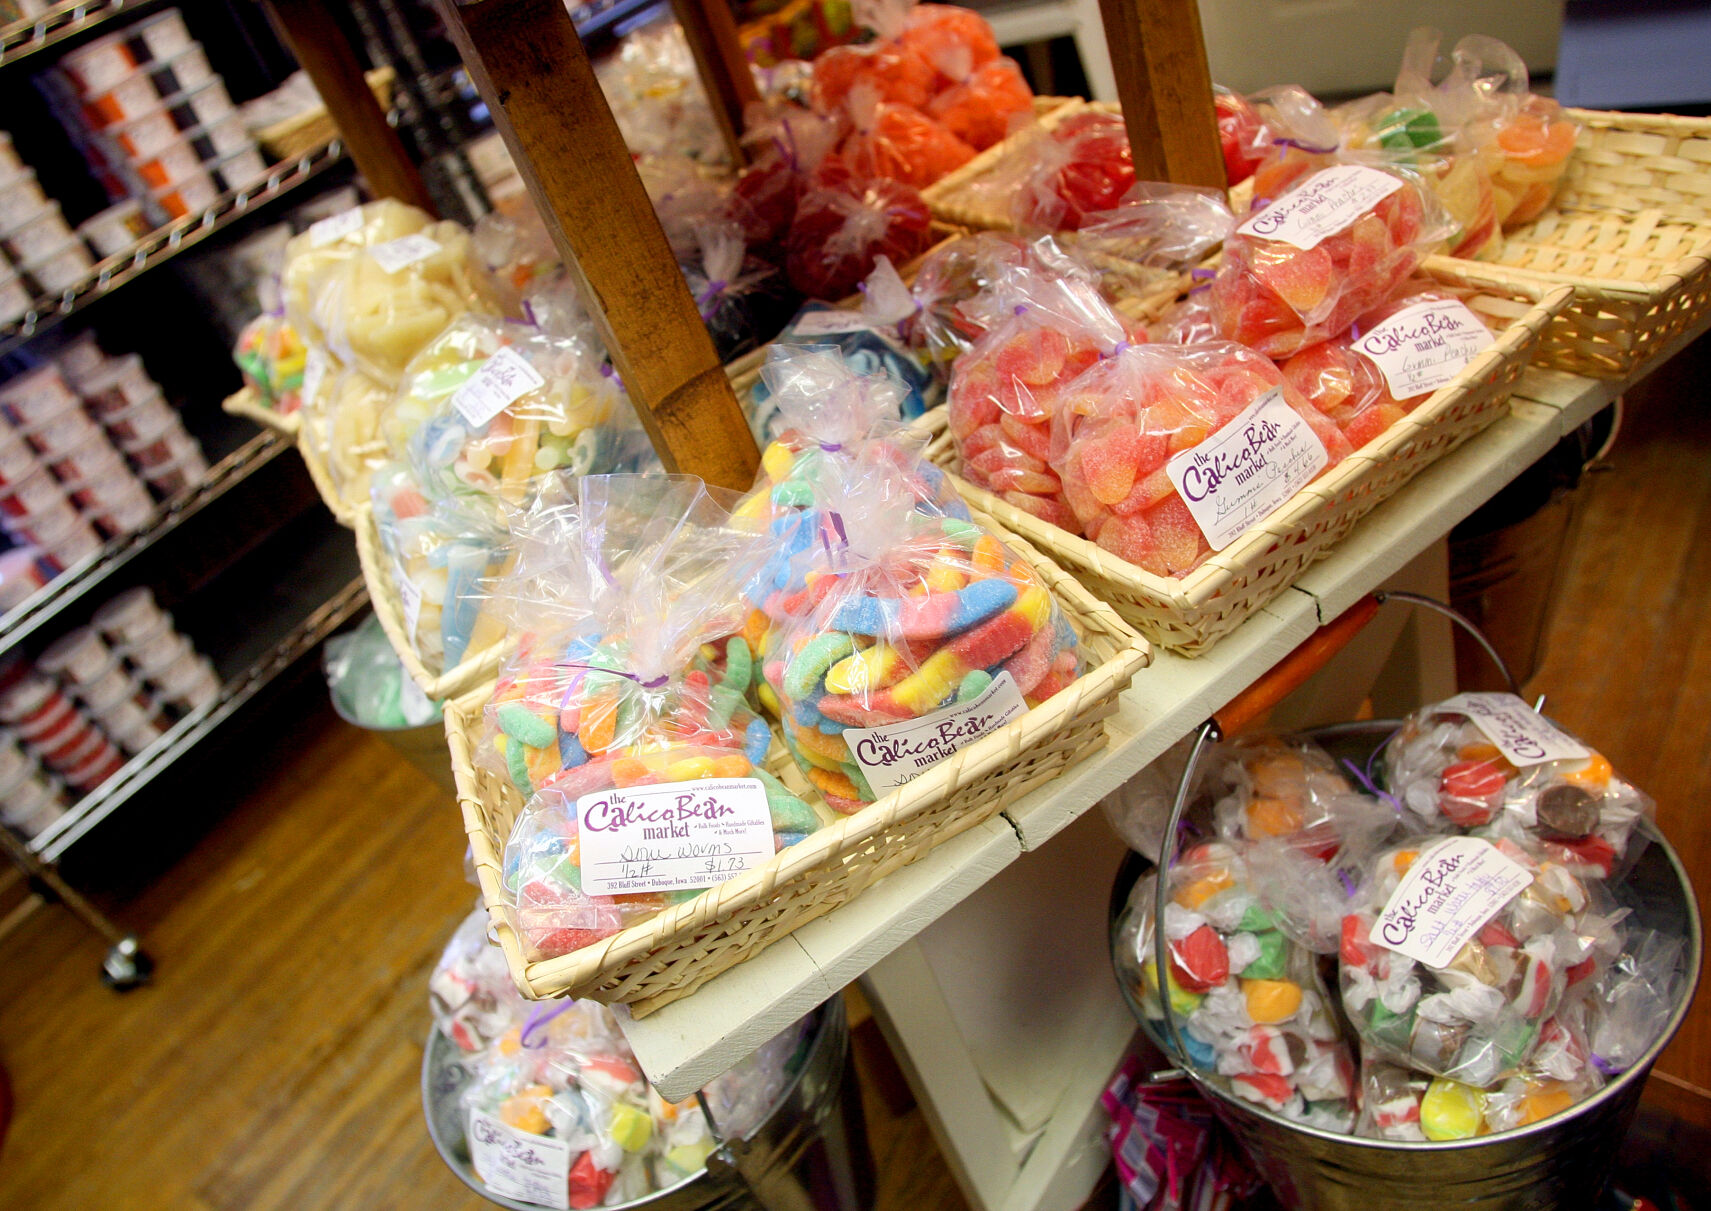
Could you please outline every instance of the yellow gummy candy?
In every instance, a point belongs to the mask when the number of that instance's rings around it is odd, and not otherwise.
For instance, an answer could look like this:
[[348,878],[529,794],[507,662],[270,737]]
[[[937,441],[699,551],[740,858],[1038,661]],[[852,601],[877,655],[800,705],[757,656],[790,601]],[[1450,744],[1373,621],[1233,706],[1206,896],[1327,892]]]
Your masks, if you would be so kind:
[[768,445],[762,455],[762,468],[771,482],[776,484],[786,478],[794,466],[796,459],[795,453],[787,447],[777,442]]
[[828,693],[843,695],[870,693],[888,687],[906,667],[898,652],[888,644],[878,643],[837,662],[827,673],[824,684]]
[[676,761],[665,768],[665,780],[669,782],[688,781],[713,777],[715,770],[714,760],[709,757],[699,756]]

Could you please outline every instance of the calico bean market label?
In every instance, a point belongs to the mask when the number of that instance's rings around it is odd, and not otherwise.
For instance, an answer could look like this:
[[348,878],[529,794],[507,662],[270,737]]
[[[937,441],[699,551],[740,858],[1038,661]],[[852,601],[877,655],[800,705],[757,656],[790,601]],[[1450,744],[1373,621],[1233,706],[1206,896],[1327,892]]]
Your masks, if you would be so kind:
[[1355,341],[1355,347],[1379,368],[1393,397],[1399,400],[1430,394],[1453,382],[1462,369],[1495,341],[1489,329],[1460,300],[1425,300],[1396,313]]
[[360,207],[354,207],[340,213],[313,223],[308,230],[309,241],[311,248],[322,248],[355,233],[362,228],[363,214]]
[[1343,165],[1322,170],[1273,203],[1244,221],[1237,229],[1238,233],[1256,238],[1286,242],[1302,250],[1310,250],[1330,236],[1342,231],[1383,199],[1403,187],[1402,179],[1361,165]]
[[1200,444],[1173,456],[1166,464],[1167,473],[1211,547],[1221,551],[1251,527],[1286,502],[1329,463],[1326,449],[1305,419],[1285,402],[1281,388],[1272,388]]
[[955,705],[912,720],[879,727],[845,730],[843,737],[876,797],[894,791],[963,747],[1026,713],[1027,706],[1012,675],[1004,671],[978,696],[966,703]]
[[418,234],[414,234],[373,246],[369,249],[369,253],[386,273],[395,274],[408,267],[424,260],[440,251],[442,246],[430,237]]
[[570,1144],[517,1130],[491,1115],[471,1110],[466,1133],[473,1168],[491,1193],[551,1208],[569,1209],[569,1174],[573,1159]]
[[1562,760],[1587,760],[1592,752],[1545,719],[1514,695],[1503,693],[1465,693],[1445,701],[1438,710],[1464,714],[1513,766],[1521,768]]
[[1443,968],[1488,921],[1533,880],[1527,870],[1498,851],[1488,840],[1457,836],[1440,841],[1417,858],[1387,902],[1372,930],[1371,941],[1435,968]]
[[714,886],[769,859],[776,850],[764,785],[757,779],[706,779],[608,790],[586,794],[577,799],[582,890],[590,896],[699,889]]
[[504,409],[528,392],[541,389],[545,384],[544,378],[511,346],[499,348],[452,396],[451,403],[469,425],[477,429],[483,428]]

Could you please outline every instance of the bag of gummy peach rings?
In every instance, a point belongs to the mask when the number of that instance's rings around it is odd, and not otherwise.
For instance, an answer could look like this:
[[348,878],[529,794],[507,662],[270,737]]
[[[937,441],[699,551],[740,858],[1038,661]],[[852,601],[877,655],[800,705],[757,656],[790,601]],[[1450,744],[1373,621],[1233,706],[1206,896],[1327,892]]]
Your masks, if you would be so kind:
[[781,351],[764,373],[799,424],[765,452],[762,479],[743,509],[766,517],[775,552],[752,584],[750,599],[763,616],[762,673],[788,749],[831,808],[852,814],[1069,685],[1081,672],[1078,636],[1035,570],[998,537],[973,521],[941,472],[922,457],[918,438],[883,423],[861,428],[887,385],[844,373],[831,351]]
[[757,662],[739,631],[747,613],[740,590],[771,553],[765,530],[733,522],[725,495],[690,476],[561,476],[512,527],[522,539],[514,583],[494,588],[519,622],[534,623],[503,668],[485,713],[477,760],[509,782],[525,802],[506,842],[503,875],[525,951],[531,960],[567,953],[642,921],[758,864],[820,826],[814,811],[761,766],[773,737],[748,704]]

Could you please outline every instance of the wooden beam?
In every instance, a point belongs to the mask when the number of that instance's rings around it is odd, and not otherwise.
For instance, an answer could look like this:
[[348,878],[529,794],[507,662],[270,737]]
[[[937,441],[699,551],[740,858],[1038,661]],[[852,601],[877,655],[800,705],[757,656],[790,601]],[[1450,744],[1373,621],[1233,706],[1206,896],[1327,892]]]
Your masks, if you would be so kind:
[[1227,183],[1217,130],[1211,81],[1196,0],[1099,0],[1138,179],[1225,188]]
[[751,486],[759,464],[758,450],[705,326],[665,237],[562,0],[435,0],[472,79],[484,98],[561,255],[583,290],[584,298],[653,444],[667,470],[697,474],[708,482],[743,491]]
[[727,0],[673,0],[673,7],[699,71],[715,120],[737,166],[747,163],[746,149],[741,144],[746,106],[760,100],[753,72],[742,46],[733,13]]
[[433,214],[437,212],[419,172],[367,84],[360,61],[325,0],[265,0],[280,32],[321,96],[355,164],[376,196],[396,198]]

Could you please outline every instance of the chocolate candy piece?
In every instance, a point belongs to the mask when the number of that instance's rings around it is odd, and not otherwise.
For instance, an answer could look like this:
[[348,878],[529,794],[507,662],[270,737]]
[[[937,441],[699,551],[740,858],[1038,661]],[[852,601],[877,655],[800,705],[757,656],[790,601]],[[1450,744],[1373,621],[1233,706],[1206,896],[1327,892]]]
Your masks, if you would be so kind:
[[1470,1024],[1465,1022],[1444,1023],[1417,1016],[1414,1023],[1410,1043],[1410,1053],[1424,1069],[1441,1072],[1453,1066],[1459,1051],[1470,1030]]
[[1538,829],[1543,836],[1551,839],[1576,840],[1588,836],[1597,825],[1600,816],[1599,801],[1582,788],[1568,783],[1560,783],[1547,787],[1538,797],[1535,810]]

